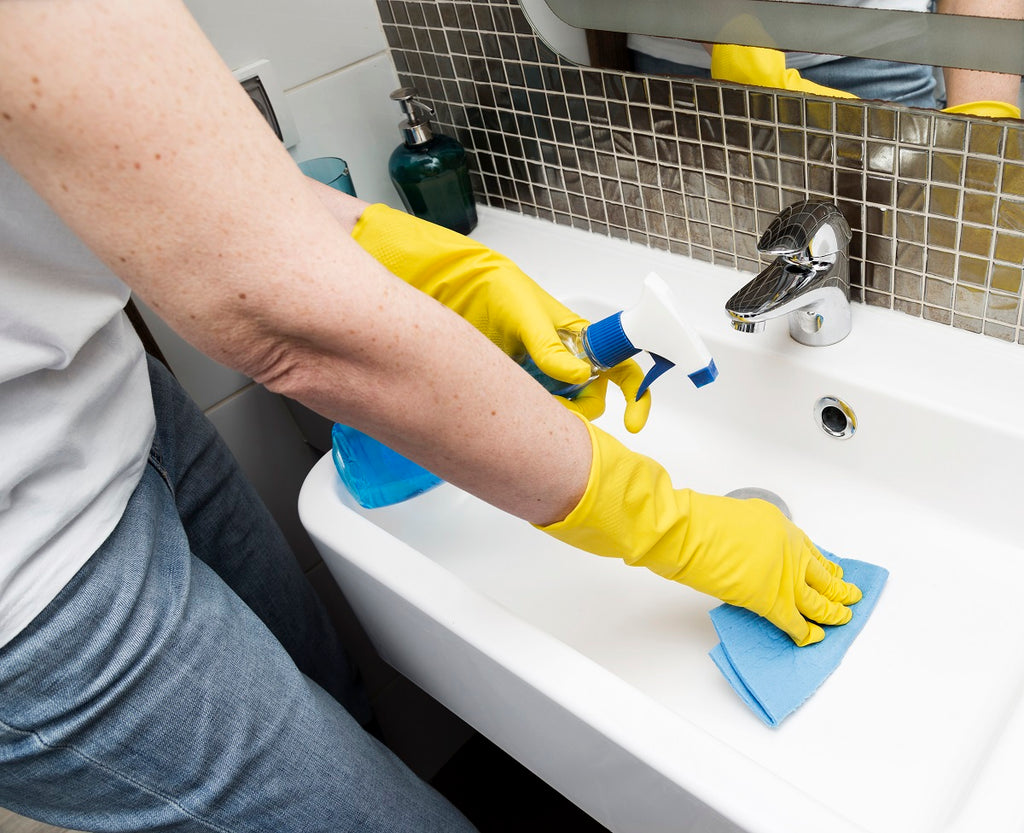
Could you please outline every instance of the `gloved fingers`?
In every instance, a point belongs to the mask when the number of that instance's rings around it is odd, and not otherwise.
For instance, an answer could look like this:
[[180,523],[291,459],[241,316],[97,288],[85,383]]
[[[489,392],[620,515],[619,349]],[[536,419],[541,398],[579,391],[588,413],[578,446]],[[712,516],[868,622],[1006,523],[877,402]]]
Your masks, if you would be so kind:
[[788,611],[786,616],[768,615],[770,621],[790,636],[795,644],[800,647],[822,641],[824,637],[824,630],[813,622],[807,620],[794,606]]
[[[807,585],[826,599],[843,605],[854,604],[862,599],[862,593],[856,585],[844,581],[839,577],[831,572],[816,558],[808,559],[805,575]],[[818,553],[817,549],[808,543],[813,553]]]
[[842,578],[844,574],[843,568],[838,564],[825,557],[817,547],[808,542],[808,546],[810,547],[815,558],[827,571],[838,579]]
[[604,376],[600,376],[580,391],[574,400],[562,399],[563,403],[570,409],[580,414],[589,421],[595,420],[604,413],[606,405],[606,390],[608,381]]
[[806,631],[804,636],[798,638],[792,633],[789,634],[799,648],[822,641],[825,635],[824,630],[817,625],[805,621]]
[[580,384],[585,382],[593,375],[589,362],[578,358],[563,344],[558,334],[557,329],[580,329],[587,323],[566,310],[569,320],[556,320],[538,311],[536,315],[531,316],[524,313],[519,320],[519,336],[523,346],[539,369],[551,377],[572,384]]
[[[852,611],[841,602],[828,596],[816,586],[825,583],[845,584],[834,579],[816,562],[812,560],[807,565],[806,575],[809,580],[800,583],[794,588],[796,606],[801,615],[810,621],[825,625],[841,625],[849,622],[852,617]],[[830,591],[835,592],[834,586]],[[854,589],[852,585],[845,585]]]
[[837,602],[832,601],[808,586],[797,587],[797,606],[801,614],[810,622],[833,626],[845,624],[851,620],[853,613],[851,609]]
[[638,433],[645,425],[649,417],[651,406],[651,397],[650,390],[645,391],[643,396],[637,401],[636,395],[643,381],[644,373],[638,364],[630,358],[601,374],[616,384],[620,389],[625,399],[624,425],[630,433]]

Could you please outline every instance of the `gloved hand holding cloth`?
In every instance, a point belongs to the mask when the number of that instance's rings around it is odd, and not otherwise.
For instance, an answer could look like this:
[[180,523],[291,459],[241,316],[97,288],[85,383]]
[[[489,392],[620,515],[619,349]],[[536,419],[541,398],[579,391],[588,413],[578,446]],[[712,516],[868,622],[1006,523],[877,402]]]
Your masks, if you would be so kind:
[[774,506],[764,501],[736,499],[674,489],[668,472],[654,460],[630,450],[609,434],[587,423],[594,451],[588,486],[580,502],[564,520],[539,529],[560,540],[597,555],[622,558],[628,565],[645,567],[660,575],[761,615],[781,629],[799,646],[821,641],[825,633],[819,625],[844,625],[853,615],[847,606],[860,600],[861,592],[855,585],[842,581],[842,569],[819,552],[806,535]]
[[[559,329],[579,330],[589,323],[552,297],[506,257],[465,236],[381,204],[372,204],[361,213],[351,237],[393,273],[466,319],[508,355],[517,359],[527,352],[539,368],[551,377],[573,384],[583,383],[592,375],[590,364],[574,356],[563,344],[555,331]],[[606,388],[609,380],[619,386],[627,402],[624,419],[627,429],[636,434],[646,422],[651,403],[649,391],[635,401],[644,373],[635,361],[628,360],[599,375],[574,401],[563,400],[568,408],[592,420],[604,412]]]

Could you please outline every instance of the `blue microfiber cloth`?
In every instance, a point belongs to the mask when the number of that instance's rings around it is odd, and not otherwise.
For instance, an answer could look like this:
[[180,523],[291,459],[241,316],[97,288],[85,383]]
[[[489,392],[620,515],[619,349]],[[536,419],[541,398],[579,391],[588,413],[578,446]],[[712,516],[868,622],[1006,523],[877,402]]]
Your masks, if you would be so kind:
[[825,557],[843,567],[845,580],[855,584],[862,590],[863,600],[852,606],[853,618],[843,626],[824,626],[825,638],[820,643],[798,648],[789,636],[765,619],[743,608],[724,604],[712,610],[710,616],[721,641],[709,655],[739,695],[763,722],[774,727],[800,706],[825,680],[840,663],[847,650],[866,623],[875,606],[888,576],[888,571],[881,567],[857,560],[838,558],[822,549]]

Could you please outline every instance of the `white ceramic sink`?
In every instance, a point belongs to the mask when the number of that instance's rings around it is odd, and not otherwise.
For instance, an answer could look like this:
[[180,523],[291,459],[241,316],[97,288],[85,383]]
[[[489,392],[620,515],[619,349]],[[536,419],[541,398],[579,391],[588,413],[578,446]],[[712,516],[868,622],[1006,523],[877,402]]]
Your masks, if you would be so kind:
[[[617,833],[700,831],[927,833],[1024,831],[1024,622],[1019,595],[1024,584],[1024,546],[1020,486],[1024,470],[1024,348],[855,303],[852,334],[839,345],[810,349],[790,340],[784,319],[753,335],[732,332],[722,305],[750,275],[486,208],[474,237],[509,255],[546,288],[588,316],[631,305],[647,272],[654,269],[670,284],[717,358],[720,379],[699,391],[674,370],[655,383],[653,417],[639,436],[625,434],[615,396],[600,426],[665,464],[677,485],[717,494],[748,486],[771,489],[787,501],[795,519],[823,548],[882,565],[892,574],[876,610],[838,669],[809,701],[775,730],[765,726],[741,703],[707,655],[717,640],[707,615],[715,600],[637,569],[571,549],[447,484],[404,505],[363,511],[347,496],[327,456],[310,473],[300,497],[300,516],[384,659]],[[814,422],[813,405],[824,395],[840,397],[857,413],[858,431],[848,441],[830,437]]]

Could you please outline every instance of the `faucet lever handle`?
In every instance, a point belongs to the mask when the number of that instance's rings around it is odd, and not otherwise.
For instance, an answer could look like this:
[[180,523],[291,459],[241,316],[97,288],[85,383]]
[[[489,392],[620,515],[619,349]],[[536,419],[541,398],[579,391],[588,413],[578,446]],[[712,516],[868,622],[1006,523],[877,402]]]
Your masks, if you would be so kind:
[[816,259],[834,256],[845,249],[852,237],[850,227],[837,207],[833,203],[818,201],[806,201],[789,206],[779,213],[762,235],[757,244],[759,251],[768,255],[794,258],[798,261],[808,263]]

